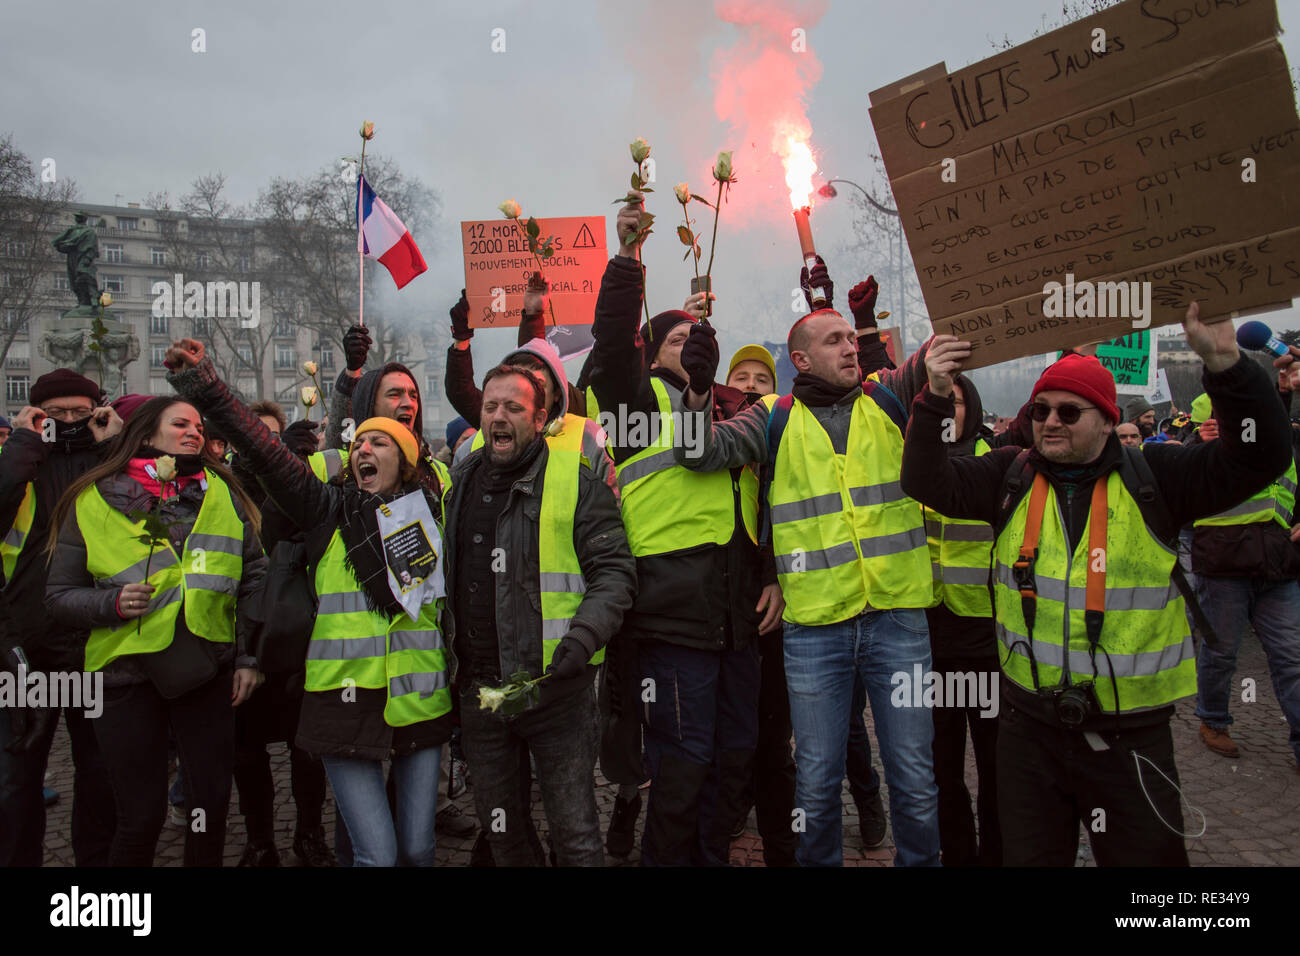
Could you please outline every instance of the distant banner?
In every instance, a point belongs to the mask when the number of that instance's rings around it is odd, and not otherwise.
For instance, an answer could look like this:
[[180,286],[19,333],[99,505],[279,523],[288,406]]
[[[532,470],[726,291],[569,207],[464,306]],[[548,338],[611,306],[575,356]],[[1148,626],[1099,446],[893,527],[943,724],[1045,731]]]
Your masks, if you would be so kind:
[[1180,322],[1191,300],[1200,302],[1202,318],[1218,318],[1268,306],[1281,307],[1300,292],[1300,231],[1294,198],[1300,195],[1300,125],[1274,1],[1202,2],[1126,1],[951,74],[942,63],[871,94],[870,112],[934,330],[970,340],[975,347],[968,369]]
[[[1143,330],[1096,345],[1096,356],[1100,362],[1114,376],[1117,394],[1148,395],[1156,386],[1156,358],[1154,336]],[[1050,357],[1051,362],[1058,360],[1064,353],[1059,351]]]
[[594,341],[591,324],[582,325],[562,325],[546,327],[546,339],[559,353],[561,360],[565,360],[586,354],[594,347]]

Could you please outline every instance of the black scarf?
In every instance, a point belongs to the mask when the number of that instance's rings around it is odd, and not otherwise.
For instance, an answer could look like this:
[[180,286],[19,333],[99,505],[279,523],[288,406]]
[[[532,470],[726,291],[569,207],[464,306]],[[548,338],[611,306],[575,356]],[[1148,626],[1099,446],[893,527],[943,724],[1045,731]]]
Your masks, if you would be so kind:
[[54,435],[53,450],[66,454],[71,454],[93,448],[97,443],[93,433],[89,426],[91,415],[73,422],[69,423],[54,419]]
[[167,456],[174,458],[177,476],[191,476],[199,473],[205,466],[202,455],[198,454],[173,454],[164,452],[146,443],[140,446],[132,457],[136,458],[151,459]]
[[862,387],[860,382],[847,388],[830,383],[809,373],[800,372],[795,377],[792,390],[794,397],[804,404],[813,407],[828,407],[836,404],[855,393],[861,393]]
[[381,504],[386,504],[417,490],[423,491],[433,513],[438,514],[437,502],[428,491],[417,484],[412,484],[395,493],[379,494],[368,493],[353,485],[346,487],[338,523],[341,536],[346,549],[345,565],[351,570],[366,596],[367,607],[372,611],[381,611],[392,617],[403,611],[403,607],[393,594],[388,578],[388,570],[382,540],[377,521],[377,510]]

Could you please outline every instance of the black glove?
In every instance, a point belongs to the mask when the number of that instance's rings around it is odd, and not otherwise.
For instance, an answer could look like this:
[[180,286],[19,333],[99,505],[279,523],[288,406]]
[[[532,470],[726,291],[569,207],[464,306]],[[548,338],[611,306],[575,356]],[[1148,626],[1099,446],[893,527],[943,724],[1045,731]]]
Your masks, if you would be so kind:
[[360,370],[364,365],[372,343],[369,332],[363,326],[353,325],[343,337],[343,344],[346,355],[346,366],[349,371]]
[[474,333],[469,324],[469,306],[464,288],[462,289],[460,298],[454,306],[450,309],[449,314],[452,321],[452,335],[454,340],[463,341],[471,339]]
[[567,680],[581,676],[585,671],[589,656],[583,645],[575,638],[565,636],[556,647],[551,663],[545,672],[556,680]]
[[869,276],[866,280],[855,285],[849,292],[849,304],[854,317],[856,329],[876,327],[876,303],[879,292],[879,287],[873,276]]
[[814,308],[812,298],[812,288],[821,289],[827,298],[824,308],[833,308],[833,295],[834,287],[822,257],[816,255],[816,264],[810,273],[806,266],[801,269],[800,285],[810,310]]
[[301,420],[291,424],[285,428],[281,435],[281,442],[293,453],[301,457],[308,457],[317,451],[318,441],[317,429],[320,423],[306,420]]
[[720,358],[718,345],[716,339],[716,329],[698,322],[690,330],[688,337],[681,350],[681,366],[687,374],[691,390],[700,395],[709,395],[715,379]]

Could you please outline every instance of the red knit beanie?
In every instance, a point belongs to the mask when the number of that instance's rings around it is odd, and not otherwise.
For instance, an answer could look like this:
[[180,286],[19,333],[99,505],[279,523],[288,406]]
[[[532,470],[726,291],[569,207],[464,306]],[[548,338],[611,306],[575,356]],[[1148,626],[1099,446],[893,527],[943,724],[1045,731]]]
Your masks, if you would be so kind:
[[1103,367],[1096,357],[1077,354],[1070,354],[1051,365],[1042,374],[1034,387],[1031,398],[1046,390],[1061,390],[1073,393],[1089,401],[1098,407],[1102,414],[1114,424],[1119,424],[1120,413],[1116,400],[1116,389],[1113,375]]

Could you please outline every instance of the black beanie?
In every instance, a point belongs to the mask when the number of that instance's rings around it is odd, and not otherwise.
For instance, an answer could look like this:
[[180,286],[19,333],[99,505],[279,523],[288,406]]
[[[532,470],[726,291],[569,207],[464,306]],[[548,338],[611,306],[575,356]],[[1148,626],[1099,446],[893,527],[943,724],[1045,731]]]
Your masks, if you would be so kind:
[[60,368],[40,376],[31,387],[28,398],[32,406],[38,406],[53,398],[68,396],[85,396],[98,406],[100,402],[101,390],[98,385],[89,379],[69,369]]
[[695,323],[696,319],[686,312],[681,310],[670,310],[658,314],[649,320],[649,332],[653,333],[652,339],[647,333],[647,326],[643,324],[640,331],[646,346],[645,354],[647,363],[654,361],[660,346],[663,341],[675,326],[683,322]]

